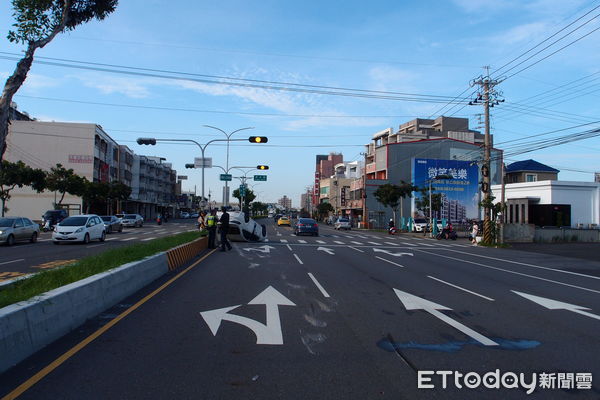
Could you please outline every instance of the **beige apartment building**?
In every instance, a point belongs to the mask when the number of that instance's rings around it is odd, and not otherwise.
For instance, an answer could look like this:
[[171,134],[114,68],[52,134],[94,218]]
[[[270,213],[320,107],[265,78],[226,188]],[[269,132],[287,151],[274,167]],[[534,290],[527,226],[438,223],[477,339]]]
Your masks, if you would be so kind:
[[[103,182],[120,181],[133,188],[131,199],[123,204],[108,205],[106,210],[97,210],[101,213],[134,212],[144,211],[146,218],[151,218],[158,212],[165,212],[166,208],[175,202],[176,172],[170,168],[170,164],[162,163],[151,157],[142,156],[149,166],[143,170],[135,165],[138,158],[127,146],[120,145],[107,134],[100,125],[89,123],[77,123],[22,121],[12,120],[9,129],[5,159],[12,162],[21,161],[30,166],[48,171],[58,163],[68,169],[73,169],[76,174],[86,178],[90,181]],[[7,203],[8,215],[17,215],[39,220],[45,211],[53,208],[62,194],[48,191],[37,193],[27,187],[13,189],[11,198]],[[66,194],[61,204],[71,215],[84,211],[82,198]],[[140,194],[140,173],[142,182],[152,185],[153,198],[147,198]],[[138,201],[148,203],[143,207],[139,207]]]

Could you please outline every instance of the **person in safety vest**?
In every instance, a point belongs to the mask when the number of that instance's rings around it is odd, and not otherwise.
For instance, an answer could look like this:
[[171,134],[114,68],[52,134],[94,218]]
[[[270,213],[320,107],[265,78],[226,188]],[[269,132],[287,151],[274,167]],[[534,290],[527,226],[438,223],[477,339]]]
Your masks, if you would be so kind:
[[208,249],[215,249],[216,245],[215,240],[216,240],[217,220],[216,216],[217,210],[213,209],[210,214],[206,218],[206,224],[208,231]]

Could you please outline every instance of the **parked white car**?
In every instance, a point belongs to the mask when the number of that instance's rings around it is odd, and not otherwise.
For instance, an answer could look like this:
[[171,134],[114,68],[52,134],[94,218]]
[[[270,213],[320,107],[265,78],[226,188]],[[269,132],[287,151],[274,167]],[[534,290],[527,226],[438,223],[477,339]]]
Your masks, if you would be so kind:
[[62,242],[77,242],[88,243],[92,240],[99,239],[102,243],[105,239],[106,233],[104,223],[99,216],[93,214],[89,215],[79,215],[67,217],[56,226],[52,234],[52,240],[54,244],[58,244]]
[[428,222],[426,219],[422,218],[416,218],[415,220],[414,218],[413,228],[413,232],[424,232],[428,230]]

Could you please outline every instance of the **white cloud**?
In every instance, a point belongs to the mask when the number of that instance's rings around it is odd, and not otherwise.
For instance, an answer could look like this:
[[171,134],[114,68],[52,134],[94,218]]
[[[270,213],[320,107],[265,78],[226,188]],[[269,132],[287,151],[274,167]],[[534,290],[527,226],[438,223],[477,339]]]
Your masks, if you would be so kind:
[[150,79],[142,79],[123,77],[117,77],[112,75],[92,74],[85,74],[76,76],[85,86],[97,89],[104,94],[110,94],[119,93],[131,98],[146,98],[150,96],[150,92],[147,86],[156,82],[156,80]]
[[532,41],[548,32],[550,27],[548,23],[544,22],[535,22],[516,26],[501,34],[491,38],[490,40],[497,43],[499,41],[509,45],[525,41]]

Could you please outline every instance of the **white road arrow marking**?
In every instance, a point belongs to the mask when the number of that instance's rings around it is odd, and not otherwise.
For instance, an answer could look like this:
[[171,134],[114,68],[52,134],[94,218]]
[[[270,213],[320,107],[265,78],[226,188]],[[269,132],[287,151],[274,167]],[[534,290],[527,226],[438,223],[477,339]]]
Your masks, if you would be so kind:
[[323,247],[319,247],[318,246],[317,251],[322,251],[326,252],[331,255],[335,254],[334,250],[329,248]]
[[376,252],[380,252],[397,257],[403,256],[406,255],[410,256],[414,256],[414,254],[413,253],[401,252],[398,253],[384,249],[374,248],[373,251]]
[[407,310],[419,310],[421,309],[425,311],[474,339],[487,346],[495,346],[499,345],[495,342],[462,324],[452,319],[439,311],[440,310],[452,310],[449,308],[438,304],[399,290],[394,288],[395,293]]
[[283,345],[283,339],[280,318],[278,308],[279,305],[295,306],[295,304],[272,287],[270,286],[262,292],[247,304],[251,305],[266,304],[266,325],[255,320],[245,317],[227,313],[230,311],[241,306],[239,305],[213,310],[203,312],[199,312],[209,327],[215,337],[222,321],[225,320],[243,325],[250,329],[255,333],[257,340],[256,344],[275,345]]
[[248,247],[243,249],[246,251],[257,251],[263,253],[270,253],[271,248],[272,249],[275,249],[275,247],[268,245],[263,245],[265,246],[253,247]]
[[600,316],[584,311],[582,310],[591,310],[585,307],[571,304],[533,295],[515,291],[513,290],[512,292],[523,297],[544,307],[551,310],[558,310],[560,309],[569,311],[592,318],[600,320]]

